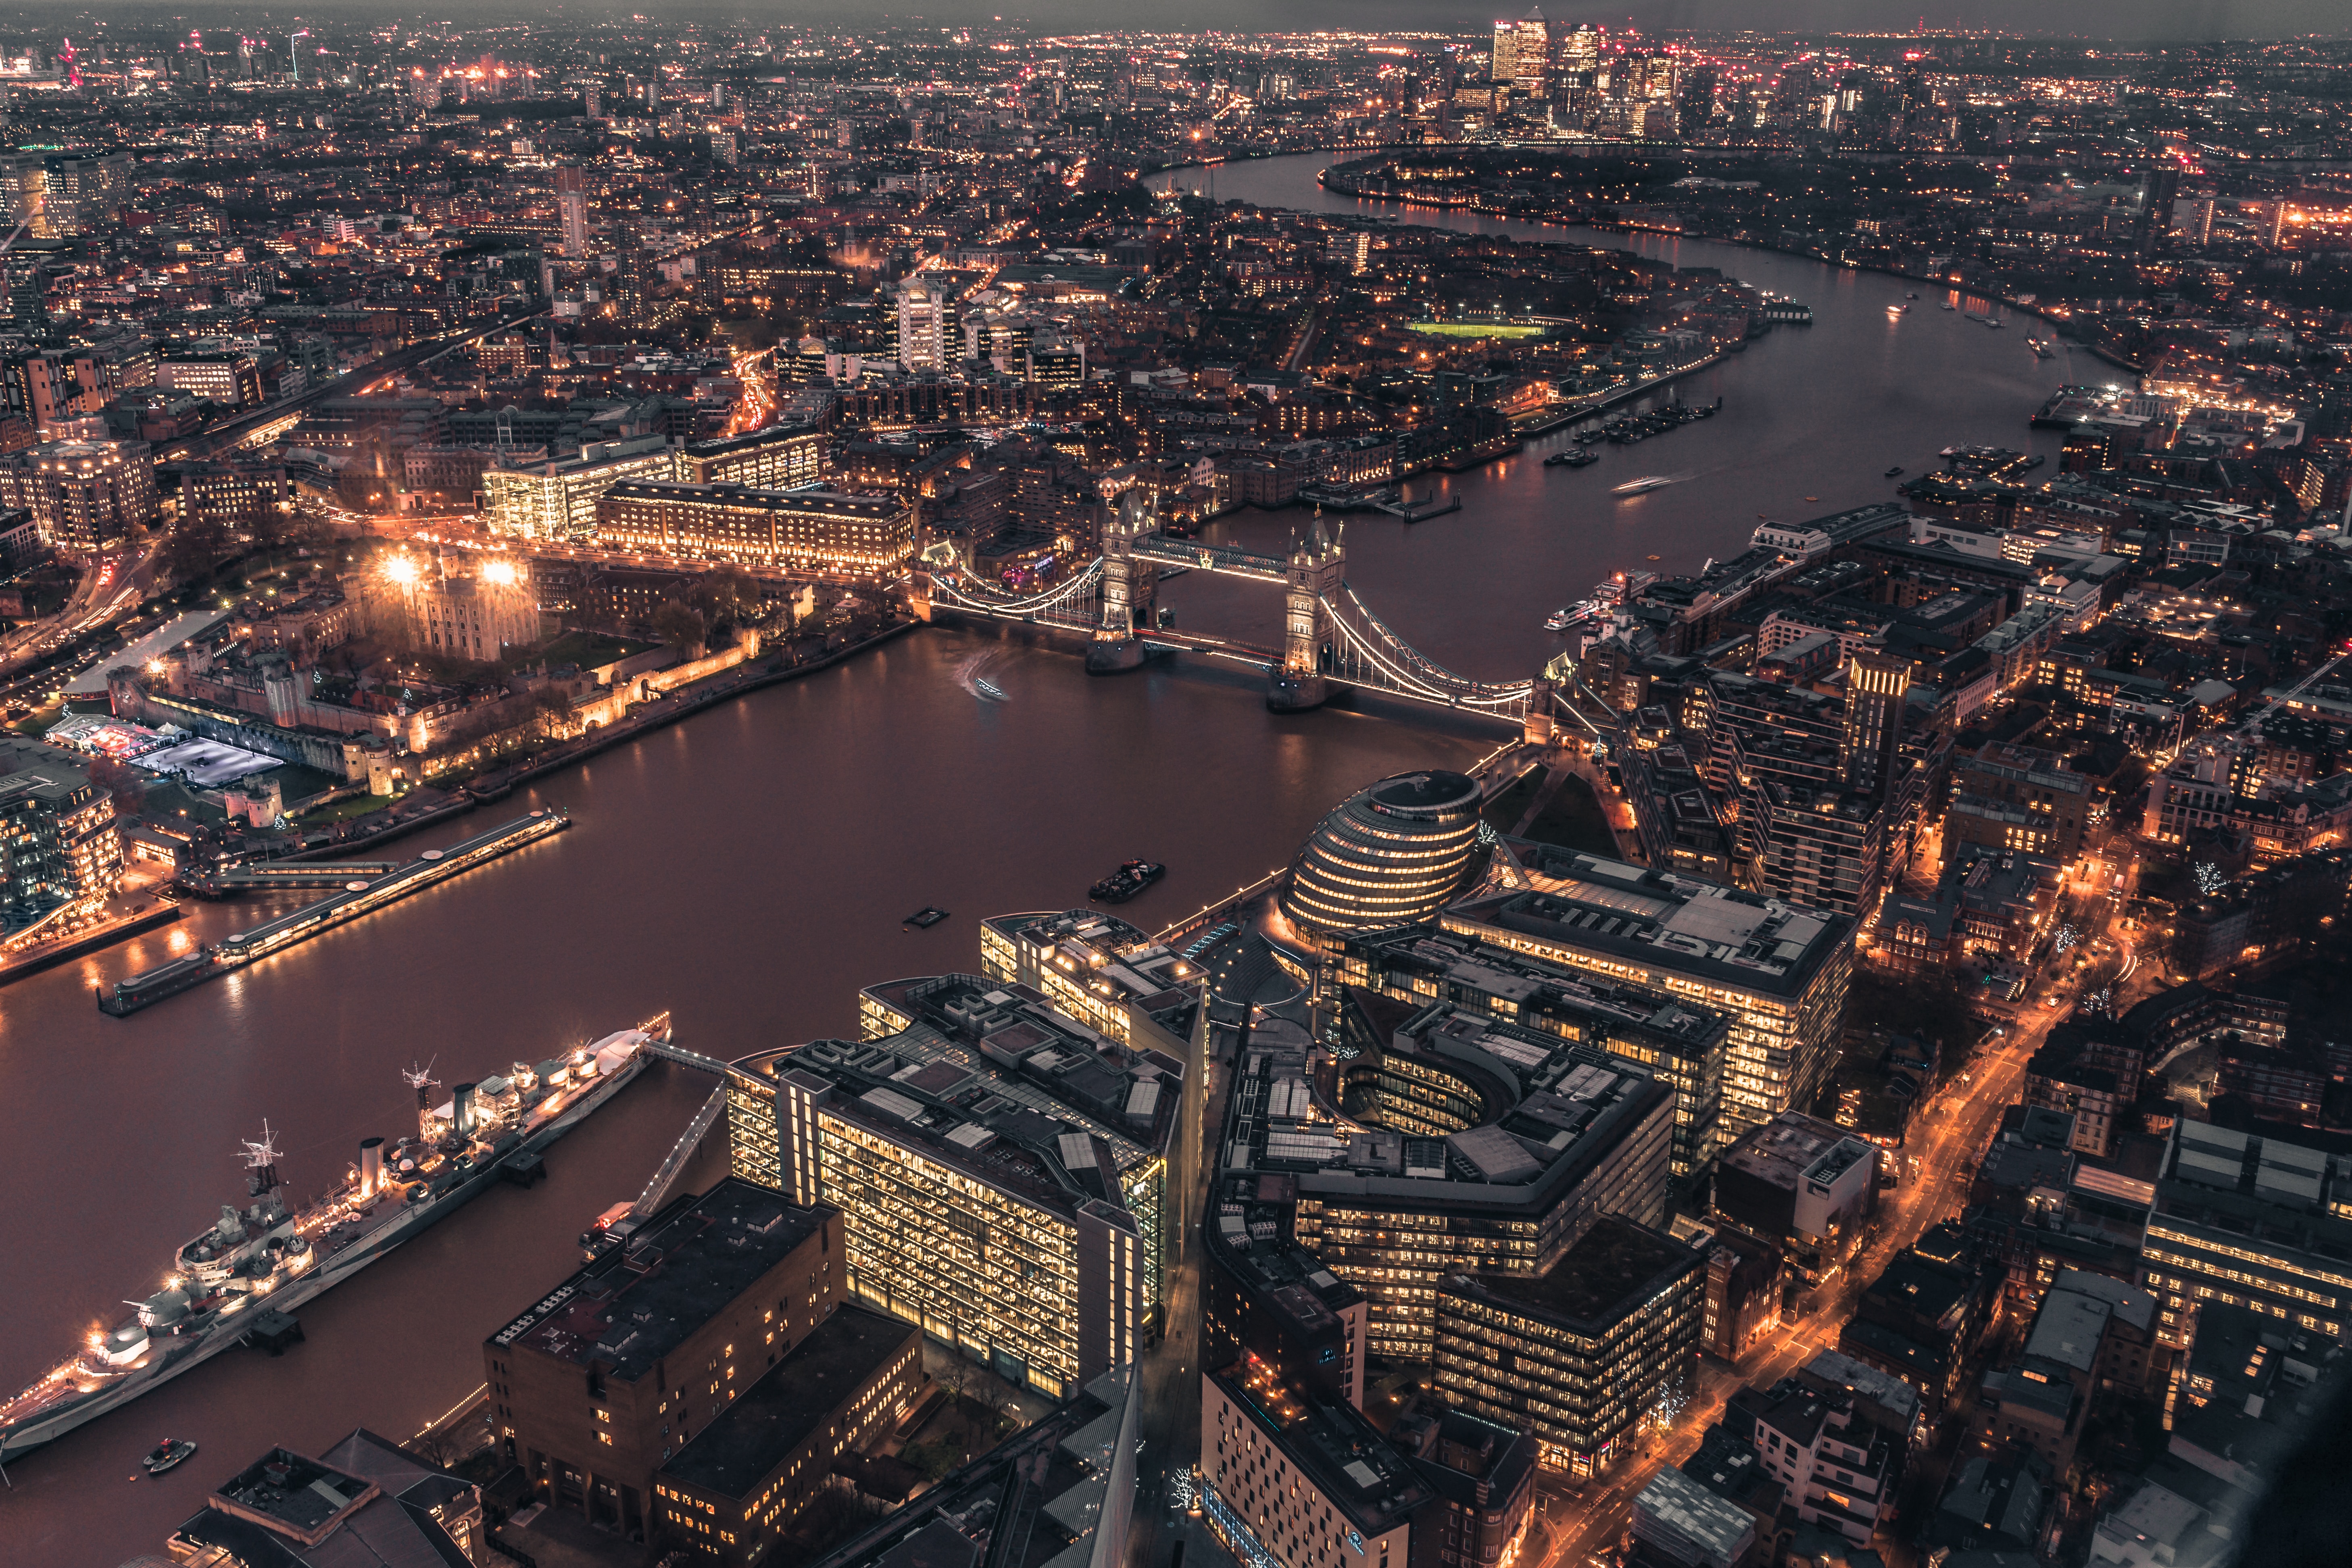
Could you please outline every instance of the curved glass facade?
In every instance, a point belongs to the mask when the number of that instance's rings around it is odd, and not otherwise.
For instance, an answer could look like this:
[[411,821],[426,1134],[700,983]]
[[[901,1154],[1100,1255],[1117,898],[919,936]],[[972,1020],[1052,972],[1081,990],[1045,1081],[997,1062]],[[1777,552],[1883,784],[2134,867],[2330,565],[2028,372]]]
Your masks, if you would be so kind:
[[1439,771],[1391,776],[1356,795],[1327,816],[1294,861],[1288,884],[1279,898],[1284,913],[1296,924],[1318,931],[1365,930],[1427,920],[1457,893],[1476,844],[1481,798],[1478,784],[1462,773]]

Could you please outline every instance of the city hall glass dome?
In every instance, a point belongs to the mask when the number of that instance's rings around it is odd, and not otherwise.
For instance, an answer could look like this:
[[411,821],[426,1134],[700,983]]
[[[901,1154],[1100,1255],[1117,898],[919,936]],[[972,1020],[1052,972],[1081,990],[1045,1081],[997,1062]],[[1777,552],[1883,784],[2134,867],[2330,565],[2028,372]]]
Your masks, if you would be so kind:
[[1433,770],[1386,778],[1354,795],[1327,816],[1295,859],[1288,886],[1279,898],[1283,911],[1295,924],[1318,931],[1374,929],[1428,919],[1456,894],[1476,845],[1481,799],[1478,784],[1459,773]]

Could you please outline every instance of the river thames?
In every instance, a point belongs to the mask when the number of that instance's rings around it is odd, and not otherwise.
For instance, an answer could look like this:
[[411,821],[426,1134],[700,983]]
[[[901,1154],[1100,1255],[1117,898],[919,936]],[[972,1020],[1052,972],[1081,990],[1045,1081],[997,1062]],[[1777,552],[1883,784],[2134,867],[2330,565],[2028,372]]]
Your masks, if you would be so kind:
[[[442,1083],[485,1076],[670,1009],[682,1044],[720,1058],[854,1029],[856,988],[884,979],[977,966],[979,916],[1077,904],[1091,882],[1130,856],[1166,861],[1168,879],[1119,912],[1151,929],[1282,865],[1324,810],[1375,777],[1423,766],[1465,766],[1508,736],[1499,728],[1404,710],[1267,715],[1254,679],[1178,668],[1089,681],[1073,650],[933,628],[816,677],[749,695],[546,780],[533,792],[395,846],[402,858],[547,803],[574,813],[571,832],[123,1021],[97,1013],[90,988],[256,921],[267,905],[194,904],[184,923],[0,991],[0,1100],[13,1113],[0,1152],[0,1241],[13,1321],[0,1346],[0,1384],[16,1389],[160,1282],[174,1248],[243,1195],[236,1142],[270,1123],[292,1192],[307,1196],[339,1178],[363,1136],[399,1133],[414,1113],[398,1069],[428,1061]],[[1724,414],[1576,471],[1540,467],[1549,447],[1443,479],[1464,509],[1417,526],[1360,513],[1347,528],[1350,581],[1375,611],[1439,661],[1483,678],[1525,677],[1559,648],[1540,621],[1612,569],[1688,570],[1744,547],[1759,513],[1791,521],[1891,495],[1886,466],[1920,469],[1951,442],[2026,445],[2026,417],[2067,370],[1925,300],[1898,322],[1885,315],[1906,284],[1753,251],[1425,215],[1443,225],[1617,246],[1726,271],[1814,306],[1816,325],[1780,331],[1683,385],[1686,399],[1725,398]],[[576,1264],[576,1233],[607,1204],[633,1197],[712,1087],[698,1074],[661,1063],[550,1153],[551,1180],[530,1192],[501,1187],[299,1313],[309,1340],[279,1360],[236,1350],[16,1465],[0,1503],[0,1564],[114,1564],[160,1545],[218,1477],[275,1443],[315,1451],[359,1425],[405,1438],[479,1384],[479,1342]],[[1193,575],[1167,584],[1183,624],[1273,641],[1276,609],[1267,590]],[[1222,168],[1217,195],[1329,211],[1309,156]],[[198,1440],[201,1458],[162,1479],[128,1484],[137,1458],[164,1433]],[[1305,521],[1293,511],[1228,519],[1218,534],[1274,549]],[[1635,472],[1689,476],[1633,502],[1601,494]],[[929,903],[953,911],[946,925],[910,933],[900,918]],[[721,1163],[709,1153],[687,1182],[706,1184]]]
[[[1511,222],[1468,213],[1384,206],[1324,192],[1315,175],[1336,157],[1307,153],[1175,172],[1178,187],[1213,191],[1219,200],[1381,217],[1457,231],[1625,249],[1683,268],[1706,267],[1813,307],[1814,324],[1778,328],[1724,362],[1676,384],[1685,402],[1724,402],[1720,415],[1634,446],[1593,445],[1601,460],[1586,468],[1545,468],[1542,458],[1570,443],[1566,430],[1528,443],[1522,454],[1458,475],[1416,477],[1409,494],[1458,496],[1463,510],[1414,525],[1372,512],[1348,515],[1349,578],[1369,605],[1418,649],[1462,674],[1490,679],[1524,679],[1562,647],[1541,623],[1615,569],[1686,573],[1745,549],[1759,521],[1795,521],[1895,496],[1888,467],[1921,473],[1948,445],[1996,445],[2048,455],[2053,471],[2063,435],[2028,429],[2028,416],[2058,384],[2114,380],[2121,374],[2082,351],[2038,361],[2023,340],[2048,331],[2029,316],[1994,331],[1937,308],[1940,294],[1919,283],[1720,243]],[[1273,642],[1272,613],[1226,609],[1227,581],[1171,582],[1168,597],[1186,626]],[[1209,535],[1278,550],[1305,517],[1296,510],[1229,521]],[[1610,498],[1612,486],[1650,474],[1677,480],[1637,498]],[[1886,313],[1913,289],[1923,296],[1900,318]]]

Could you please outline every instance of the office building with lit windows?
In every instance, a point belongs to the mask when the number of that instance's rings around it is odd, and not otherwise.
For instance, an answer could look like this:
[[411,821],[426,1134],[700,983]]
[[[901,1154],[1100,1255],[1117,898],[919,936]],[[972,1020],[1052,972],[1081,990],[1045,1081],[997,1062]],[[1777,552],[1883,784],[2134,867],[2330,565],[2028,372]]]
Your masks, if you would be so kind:
[[1348,990],[1339,1005],[1336,1064],[1310,1062],[1307,1051],[1251,1045],[1248,1064],[1232,1086],[1217,1182],[1276,1194],[1287,1215],[1249,1215],[1246,1236],[1293,1240],[1366,1300],[1365,1346],[1371,1354],[1425,1363],[1433,1351],[1438,1289],[1449,1275],[1475,1270],[1541,1275],[1604,1214],[1663,1221],[1674,1127],[1674,1091],[1646,1072],[1600,1049],[1441,1004],[1414,1009],[1368,991]]
[[1530,1030],[1591,1046],[1647,1070],[1673,1089],[1675,1099],[1672,1170],[1678,1178],[1704,1165],[1716,1150],[1724,1058],[1730,1025],[1728,1015],[1642,986],[1599,979],[1428,923],[1341,936],[1328,956],[1337,984],[1364,988],[1411,1006],[1440,1002],[1478,1011]]
[[1381,928],[1428,919],[1458,892],[1476,844],[1482,799],[1478,784],[1459,773],[1433,771],[1387,778],[1351,796],[1326,816],[1296,858],[1278,902],[1285,916],[1307,933]]
[[1052,1008],[1036,989],[956,973],[872,986],[860,994],[862,1041],[822,1040],[737,1061],[728,1075],[734,1172],[802,1203],[831,1203],[846,1214],[848,1295],[919,1326],[1014,1383],[1062,1398],[1109,1369],[1131,1363],[1163,1311],[1163,1279],[1176,1244],[1168,1163],[1181,1111],[1184,1066],[1171,1055],[1127,1046]]
[[607,487],[595,501],[594,546],[607,551],[672,555],[764,568],[874,572],[898,567],[907,562],[914,548],[913,503],[902,497],[851,495],[824,490],[751,489],[737,483],[692,484],[660,480],[624,480]]
[[1600,1220],[1543,1275],[1455,1275],[1438,1292],[1433,1369],[1437,1388],[1449,1404],[1496,1424],[1534,1435],[1544,1467],[1588,1477],[1617,1458],[1653,1418],[1664,1416],[1684,1386],[1698,1347],[1707,1284],[1707,1255],[1645,1226],[1612,1215]]
[[1607,981],[1630,983],[1729,1015],[1718,1135],[1726,1142],[1784,1111],[1811,1106],[1840,1043],[1856,927],[1851,917],[1792,905],[1696,878],[1655,872],[1589,854],[1547,863],[1538,888],[1466,900],[1439,915],[1441,928]]
[[679,1200],[559,1285],[484,1342],[491,1419],[530,1482],[533,1500],[625,1532],[646,1531],[656,1521],[656,1474],[724,1418],[733,1404],[820,1330],[842,1302],[847,1250],[843,1214],[828,1206],[792,1205],[772,1189],[729,1178],[698,1197]]
[[823,483],[830,475],[829,438],[822,428],[806,426],[772,426],[735,437],[688,444],[680,454],[680,479],[696,485],[733,484],[757,489],[790,489]]
[[2352,1159],[2184,1118],[2175,1123],[2144,1235],[2141,1283],[2158,1299],[2157,1339],[2174,1349],[2187,1349],[2196,1339],[2198,1312],[2209,1303],[2250,1310],[2275,1321],[2283,1332],[2319,1333],[2342,1343],[2352,1336]]
[[838,1310],[754,1383],[661,1468],[655,1479],[651,1540],[737,1568],[760,1563],[787,1532],[804,1505],[834,1485],[835,1465],[885,1434],[919,1401],[925,1384],[920,1330],[903,1321],[853,1306]]
[[1313,1399],[1286,1385],[1266,1364],[1246,1355],[1233,1363],[1202,1373],[1200,1441],[1203,1517],[1223,1545],[1240,1562],[1273,1568],[1408,1568],[1415,1516],[1438,1500],[1436,1491],[1357,1409]]
[[0,461],[0,506],[30,510],[46,542],[67,555],[87,556],[107,550],[128,537],[134,528],[154,525],[162,512],[151,448],[143,442],[75,440],[45,442]]
[[1191,1059],[1203,977],[1201,968],[1125,921],[1088,908],[1058,912],[1021,913],[990,918],[981,925],[982,973],[1000,982],[1026,985],[1042,993],[1054,1008],[1124,1045],[1153,1047],[1185,1060]]
[[532,463],[504,462],[481,471],[485,526],[495,534],[575,545],[591,542],[597,530],[597,501],[609,488],[625,480],[672,480],[677,476],[678,454],[661,435],[584,445],[576,457]]
[[114,800],[71,752],[43,743],[0,735],[0,935],[13,935],[68,907],[102,898],[119,883],[123,874],[123,850]]

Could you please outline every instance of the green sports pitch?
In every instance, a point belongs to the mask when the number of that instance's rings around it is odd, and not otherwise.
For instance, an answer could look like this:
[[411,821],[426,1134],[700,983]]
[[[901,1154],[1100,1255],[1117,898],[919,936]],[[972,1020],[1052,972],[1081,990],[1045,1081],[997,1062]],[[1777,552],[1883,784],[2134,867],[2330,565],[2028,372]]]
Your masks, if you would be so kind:
[[1542,335],[1547,329],[1538,325],[1422,321],[1410,324],[1410,331],[1429,335],[1466,338],[1526,338]]

